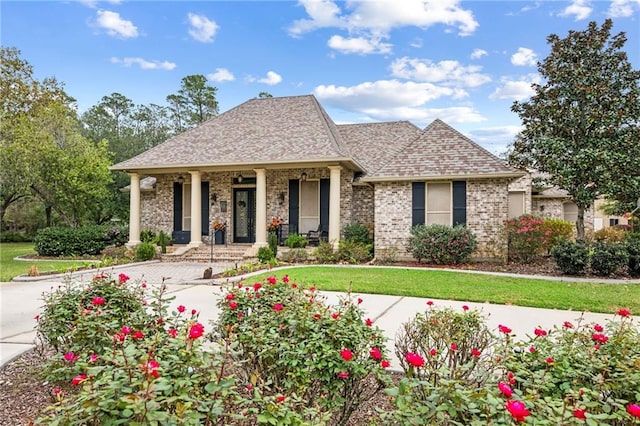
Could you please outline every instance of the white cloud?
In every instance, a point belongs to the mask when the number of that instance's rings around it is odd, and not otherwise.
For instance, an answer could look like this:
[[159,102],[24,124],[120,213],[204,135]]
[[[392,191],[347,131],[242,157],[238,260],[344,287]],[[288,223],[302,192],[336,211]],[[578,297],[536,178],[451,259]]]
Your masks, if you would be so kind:
[[534,89],[530,86],[534,83],[540,83],[540,76],[537,74],[530,74],[518,80],[512,80],[508,78],[503,78],[501,83],[503,84],[495,90],[489,97],[491,100],[501,100],[505,99],[512,100],[523,100],[528,98],[534,94]]
[[609,16],[614,18],[621,17],[631,17],[634,13],[634,11],[640,11],[640,0],[612,0],[607,12]]
[[172,70],[176,67],[176,63],[165,61],[155,61],[157,60],[150,61],[137,57],[126,57],[121,59],[116,57],[112,57],[111,60],[112,63],[121,64],[126,67],[130,67],[133,65],[138,65],[141,69],[148,70],[153,70],[157,69],[166,70]]
[[[471,11],[460,7],[458,0],[402,0],[351,1],[344,3],[338,3],[345,6],[344,13],[333,0],[300,0],[300,4],[304,7],[309,18],[294,21],[289,28],[289,35],[297,36],[322,28],[338,28],[349,32],[349,38],[341,40],[357,40],[361,38],[370,42],[388,37],[389,33],[395,28],[410,26],[425,28],[438,24],[446,25],[447,29],[456,28],[459,35],[464,36],[472,34],[479,25]],[[339,47],[345,45],[341,41],[333,36],[333,42]],[[354,49],[356,53],[362,53],[362,49]],[[376,48],[370,53],[380,53]]]
[[235,80],[235,77],[230,71],[225,68],[216,68],[216,72],[214,73],[210,73],[206,76],[208,80],[216,82],[233,81]]
[[105,29],[109,35],[124,38],[133,38],[139,36],[137,27],[130,21],[122,19],[119,13],[105,10],[99,10],[97,13],[96,25],[101,28]]
[[334,35],[329,40],[327,44],[331,48],[346,54],[350,53],[363,54],[371,54],[375,53],[384,54],[390,53],[392,45],[387,43],[383,43],[378,39],[367,39],[363,37],[345,38],[339,35]]
[[475,49],[474,49],[470,56],[471,59],[478,59],[489,54],[488,53],[486,50],[477,48]]
[[[98,3],[98,0],[78,0],[80,4],[81,3],[90,8],[96,8]],[[122,3],[122,0],[106,0],[106,2],[112,4],[116,5]]]
[[509,144],[513,142],[517,134],[522,131],[522,126],[505,125],[507,126],[491,127],[474,129],[465,135],[494,154],[499,156],[506,153]]
[[423,46],[423,40],[420,38],[416,38],[408,44],[414,48],[422,48]]
[[446,60],[436,63],[426,60],[404,57],[396,60],[391,64],[392,75],[395,77],[426,82],[442,83],[446,85],[450,85],[466,87],[476,87],[491,81],[489,76],[481,73],[482,67],[478,66],[463,66],[458,61],[452,60]]
[[215,35],[219,27],[214,21],[209,20],[206,16],[189,13],[188,16],[190,27],[188,31],[189,35],[196,41],[207,43],[212,42]]
[[516,66],[535,66],[537,62],[537,55],[533,50],[528,48],[520,47],[516,53],[511,56],[511,63]]
[[252,82],[256,82],[265,84],[270,85],[275,85],[281,82],[282,81],[282,77],[278,74],[272,71],[268,71],[266,77],[262,78],[249,77],[248,76],[247,81]]
[[573,0],[571,4],[564,9],[560,14],[560,16],[566,16],[564,17],[574,16],[576,21],[585,19],[589,17],[593,9],[590,5],[590,0]]

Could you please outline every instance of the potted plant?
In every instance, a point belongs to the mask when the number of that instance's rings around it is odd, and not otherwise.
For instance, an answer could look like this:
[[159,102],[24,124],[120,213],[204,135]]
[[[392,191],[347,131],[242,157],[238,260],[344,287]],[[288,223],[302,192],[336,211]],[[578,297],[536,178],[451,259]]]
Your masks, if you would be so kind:
[[225,244],[226,222],[223,222],[216,218],[212,226],[212,228],[214,232],[214,241],[216,245]]

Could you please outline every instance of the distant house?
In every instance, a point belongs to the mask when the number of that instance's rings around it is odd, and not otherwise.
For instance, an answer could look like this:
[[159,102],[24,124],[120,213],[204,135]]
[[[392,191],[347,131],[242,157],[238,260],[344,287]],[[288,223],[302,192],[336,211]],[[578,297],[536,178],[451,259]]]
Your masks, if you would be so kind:
[[374,231],[376,251],[394,248],[399,258],[408,257],[406,243],[412,226],[420,223],[453,225],[464,224],[473,231],[479,242],[478,257],[505,257],[506,245],[498,236],[503,223],[509,216],[511,194],[508,184],[524,175],[440,120],[436,120],[423,130],[406,121],[341,125],[335,124],[313,95],[252,99],[133,158],[114,165],[111,169],[125,171],[131,176],[130,246],[139,243],[141,228],[168,232],[177,241],[196,247],[210,238],[212,223],[216,220],[227,223],[227,242],[234,244],[248,243],[255,249],[267,243],[267,223],[274,217],[280,217],[289,231],[303,234],[320,229],[331,243],[338,244],[344,225],[362,223]]

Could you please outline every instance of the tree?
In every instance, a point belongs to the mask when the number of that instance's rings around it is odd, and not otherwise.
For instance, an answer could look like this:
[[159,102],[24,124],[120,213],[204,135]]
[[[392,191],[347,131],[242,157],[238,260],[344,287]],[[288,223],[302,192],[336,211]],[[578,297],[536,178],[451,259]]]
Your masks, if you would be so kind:
[[258,98],[262,99],[267,98],[271,98],[274,96],[268,92],[263,91],[259,93]]
[[[546,80],[543,85],[533,84],[535,94],[526,102],[514,102],[511,109],[521,117],[524,128],[513,144],[509,159],[512,165],[538,170],[549,176],[547,182],[567,191],[578,206],[577,234],[579,239],[584,239],[584,213],[599,195],[637,199],[640,194],[640,142],[640,72],[632,69],[623,48],[626,41],[625,33],[611,36],[612,20],[606,20],[600,28],[592,21],[585,31],[572,31],[563,39],[552,33],[547,39],[552,51],[538,66],[538,71]],[[634,195],[628,194],[630,188]]]
[[218,103],[216,99],[217,88],[212,86],[207,85],[207,78],[203,75],[191,75],[184,77],[181,81],[181,88],[177,93],[167,96],[167,100],[176,131],[180,132],[186,128],[196,126],[218,114]]
[[2,62],[2,77],[0,81],[1,106],[0,135],[0,179],[0,219],[3,219],[7,208],[18,200],[27,199],[39,200],[44,204],[47,215],[47,224],[51,223],[51,212],[55,211],[70,224],[75,225],[91,220],[95,212],[99,210],[104,198],[105,190],[111,179],[108,167],[111,162],[105,146],[97,147],[81,135],[73,98],[65,93],[61,84],[50,78],[39,81],[34,78],[32,66],[20,56],[20,52],[13,48],[1,48]]

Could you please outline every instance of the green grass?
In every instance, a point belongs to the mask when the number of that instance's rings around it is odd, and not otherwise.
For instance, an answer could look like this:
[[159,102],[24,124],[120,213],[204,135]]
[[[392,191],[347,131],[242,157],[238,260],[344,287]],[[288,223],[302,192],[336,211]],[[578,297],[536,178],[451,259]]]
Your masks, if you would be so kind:
[[27,274],[32,265],[36,265],[40,273],[48,271],[66,272],[68,269],[86,265],[91,262],[78,260],[74,261],[40,260],[34,260],[24,261],[14,260],[15,257],[35,252],[33,243],[0,243],[0,282],[10,281],[14,277],[20,275]]
[[[628,309],[634,314],[640,314],[640,284],[574,283],[533,279],[502,277],[467,273],[416,269],[370,267],[356,268],[348,267],[342,268],[326,266],[311,266],[279,270],[274,274],[279,277],[288,274],[292,281],[327,291],[350,291],[357,293],[382,294],[475,302],[487,302],[491,303],[567,310],[612,313],[623,307]],[[271,272],[250,278],[251,281],[258,281],[275,273]]]

